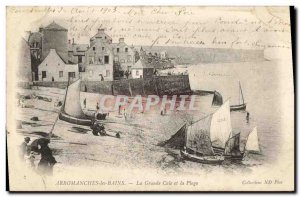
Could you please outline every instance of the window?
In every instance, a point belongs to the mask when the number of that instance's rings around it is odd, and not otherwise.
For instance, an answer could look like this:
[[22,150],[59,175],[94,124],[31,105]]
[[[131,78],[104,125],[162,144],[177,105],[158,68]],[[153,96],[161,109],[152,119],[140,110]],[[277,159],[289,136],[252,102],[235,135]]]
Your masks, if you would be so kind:
[[117,53],[119,53],[119,48],[117,48]]
[[62,78],[63,76],[63,71],[59,71],[59,77]]
[[93,51],[97,50],[96,49],[96,47],[93,47]]
[[106,48],[102,47],[102,51],[106,50],[104,49]]
[[90,56],[89,59],[89,64],[94,64],[94,56]]
[[82,56],[78,56],[78,63],[82,63]]
[[103,60],[102,57],[98,57],[97,65],[98,64],[103,64]]
[[139,70],[136,70],[136,76],[140,75],[139,74]]
[[115,56],[114,59],[117,63],[119,61],[119,57],[117,56]]
[[127,62],[132,62],[132,57],[133,56],[129,55],[127,57]]
[[42,71],[42,78],[46,78],[46,71]]
[[125,60],[123,59],[120,60],[121,63],[125,63]]
[[76,76],[75,77],[75,72],[69,72],[68,75],[69,78],[75,78]]
[[110,75],[110,70],[106,70],[106,77],[109,77]]
[[104,56],[104,62],[105,64],[109,64],[109,56],[105,55],[107,56]]
[[128,48],[125,48],[125,52],[128,52]]

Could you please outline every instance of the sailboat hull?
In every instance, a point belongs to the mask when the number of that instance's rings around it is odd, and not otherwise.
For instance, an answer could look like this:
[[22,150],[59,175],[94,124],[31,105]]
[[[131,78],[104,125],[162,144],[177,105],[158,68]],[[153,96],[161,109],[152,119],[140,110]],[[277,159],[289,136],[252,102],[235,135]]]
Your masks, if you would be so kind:
[[230,107],[230,111],[240,111],[244,110],[242,111],[246,110],[246,103],[238,105],[231,105]]
[[59,115],[59,119],[73,124],[88,126],[91,126],[92,122],[90,119],[81,119],[73,117],[65,113],[61,112]]
[[244,153],[241,153],[241,155],[224,155],[226,161],[227,160],[228,160],[236,162],[242,161],[244,157]]
[[195,162],[206,164],[222,164],[222,162],[226,159],[222,156],[200,156],[189,154],[188,152],[184,151],[180,151],[181,153],[181,155],[184,159],[189,160]]

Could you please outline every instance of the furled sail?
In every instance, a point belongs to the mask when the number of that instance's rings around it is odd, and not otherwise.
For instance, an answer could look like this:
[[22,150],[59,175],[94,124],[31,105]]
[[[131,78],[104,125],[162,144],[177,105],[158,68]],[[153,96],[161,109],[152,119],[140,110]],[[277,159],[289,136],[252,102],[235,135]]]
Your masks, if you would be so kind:
[[214,94],[212,102],[212,105],[219,106],[221,106],[223,104],[223,100],[222,96],[219,92],[215,91]]
[[240,156],[242,154],[240,150],[240,133],[237,134],[233,136],[227,141],[225,149],[225,155],[238,156]]
[[170,148],[181,149],[185,146],[186,133],[186,130],[187,128],[185,123],[169,140],[165,141],[162,142],[157,145],[166,147]]
[[260,152],[259,144],[258,139],[257,128],[255,127],[250,133],[247,140],[245,148],[246,150],[251,151]]
[[229,138],[231,134],[232,129],[231,125],[230,110],[229,100],[228,99],[212,116],[210,131],[210,138],[213,145],[215,147],[221,148],[225,148],[226,143]]
[[212,146],[209,135],[211,122],[211,115],[208,116],[198,121],[187,127],[186,136],[186,148],[198,153],[202,155],[214,155],[214,150],[213,152]]
[[82,110],[80,100],[80,85],[81,81],[80,79],[69,85],[69,86],[67,90],[65,101],[63,107],[63,112],[75,118],[85,118],[85,115]]

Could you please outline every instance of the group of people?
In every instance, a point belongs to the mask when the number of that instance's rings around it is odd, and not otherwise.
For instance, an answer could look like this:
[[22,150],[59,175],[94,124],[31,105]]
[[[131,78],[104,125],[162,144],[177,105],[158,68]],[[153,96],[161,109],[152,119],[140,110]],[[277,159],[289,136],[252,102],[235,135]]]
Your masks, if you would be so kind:
[[[36,169],[38,173],[45,175],[52,175],[53,171],[53,167],[57,162],[53,155],[51,150],[48,145],[51,141],[47,138],[40,138],[35,140],[30,144],[29,144],[31,140],[30,137],[25,137],[23,142],[20,146],[20,154],[21,160],[22,160],[28,164],[31,168]],[[41,157],[37,167],[35,165],[34,160],[35,162],[35,157],[36,155],[40,155]]]

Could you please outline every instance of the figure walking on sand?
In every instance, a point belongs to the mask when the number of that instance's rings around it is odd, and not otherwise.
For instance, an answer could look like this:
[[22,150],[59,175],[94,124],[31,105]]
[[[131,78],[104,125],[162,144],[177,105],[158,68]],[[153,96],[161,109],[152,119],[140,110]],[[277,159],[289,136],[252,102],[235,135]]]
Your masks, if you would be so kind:
[[249,123],[250,118],[250,114],[251,113],[247,112],[246,119],[247,123]]
[[46,175],[52,175],[53,173],[53,166],[57,163],[55,159],[52,154],[52,150],[50,149],[48,145],[50,142],[50,140],[45,138],[39,140],[39,144],[41,148],[37,151],[41,154],[41,158],[37,168],[39,173]]
[[25,137],[24,140],[20,146],[20,155],[21,159],[24,159],[24,155],[25,156],[29,155],[30,151],[30,146],[28,145],[31,139],[29,138],[31,137]]
[[83,102],[84,106],[85,109],[86,107],[86,97]]

